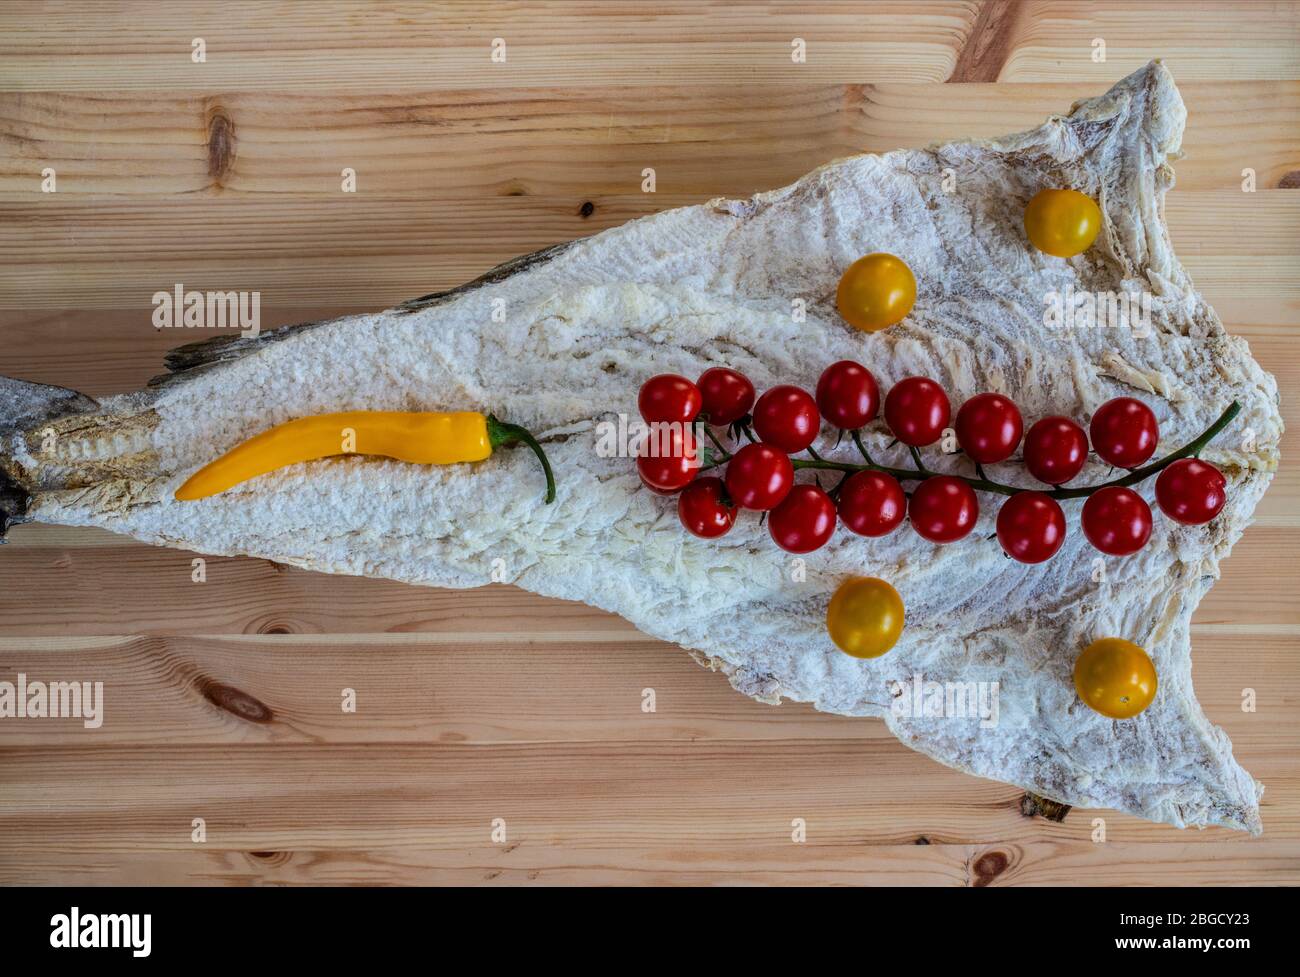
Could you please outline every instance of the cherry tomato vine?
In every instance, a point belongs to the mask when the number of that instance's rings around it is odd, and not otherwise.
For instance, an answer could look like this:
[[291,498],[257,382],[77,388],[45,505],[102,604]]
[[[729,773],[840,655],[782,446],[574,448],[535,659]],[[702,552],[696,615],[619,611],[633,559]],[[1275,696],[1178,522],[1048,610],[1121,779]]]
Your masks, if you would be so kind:
[[[1180,459],[1196,457],[1204,447],[1234,419],[1241,410],[1240,403],[1234,401],[1201,435],[1181,448],[1144,467],[1133,469],[1123,476],[1093,486],[1045,490],[1041,493],[1057,500],[1086,498],[1101,488],[1109,486],[1126,487],[1141,483]],[[864,459],[864,464],[834,462],[819,458],[791,460],[795,469],[831,470],[851,473],[861,471],[877,471],[887,473],[901,481],[925,479],[943,474],[925,468],[914,448],[912,452],[916,467],[912,469],[892,467],[879,464],[872,459],[862,442],[859,431],[855,430],[849,434]],[[1003,484],[984,477],[954,476],[960,478],[977,491],[1011,496],[1021,492],[1040,490]],[[729,455],[712,461],[711,467],[729,460]]]
[[[860,536],[884,536],[908,517],[919,536],[939,544],[965,538],[980,516],[976,492],[1005,496],[994,533],[1007,555],[1031,565],[1051,558],[1062,546],[1067,532],[1059,500],[1086,499],[1081,518],[1084,535],[1100,552],[1123,557],[1144,547],[1152,532],[1151,506],[1130,487],[1158,474],[1156,501],[1163,512],[1177,523],[1193,525],[1211,521],[1226,503],[1226,481],[1216,467],[1199,460],[1199,454],[1242,410],[1234,401],[1197,439],[1149,464],[1160,435],[1151,409],[1134,398],[1116,398],[1100,406],[1091,420],[1091,451],[1127,472],[1097,485],[1064,487],[1086,464],[1090,440],[1078,423],[1061,416],[1044,417],[1025,433],[1020,411],[1008,397],[994,393],[979,394],[964,402],[954,418],[958,442],[975,469],[974,476],[934,471],[925,464],[920,449],[937,442],[953,417],[947,395],[933,379],[911,376],[894,385],[883,401],[884,420],[896,443],[906,444],[912,468],[881,464],[872,457],[861,436],[882,406],[876,379],[860,364],[843,360],[826,368],[814,396],[797,387],[782,384],[757,397],[753,385],[739,373],[719,367],[706,371],[698,386],[682,376],[657,375],[644,385],[639,403],[646,421],[696,422],[711,445],[696,449],[693,428],[674,433],[668,444],[690,450],[691,457],[638,458],[642,479],[655,493],[672,494],[685,490],[678,505],[682,524],[695,535],[710,539],[730,531],[739,508],[762,512],[776,545],[790,552],[807,553],[829,542],[838,521]],[[813,445],[826,419],[851,439],[862,459],[861,463],[823,459]],[[982,466],[1008,460],[1023,441],[1025,466],[1046,488],[1009,485],[990,478]],[[794,483],[796,471],[840,473],[834,487]],[[710,425],[722,427],[739,447],[728,450]],[[723,478],[696,476],[726,465]],[[909,493],[901,484],[919,482]]]

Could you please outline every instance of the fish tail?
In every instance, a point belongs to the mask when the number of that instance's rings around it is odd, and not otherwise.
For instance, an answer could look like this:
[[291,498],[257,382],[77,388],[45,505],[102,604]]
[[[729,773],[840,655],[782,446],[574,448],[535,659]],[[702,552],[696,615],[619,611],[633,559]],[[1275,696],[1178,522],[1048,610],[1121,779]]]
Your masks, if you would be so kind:
[[96,409],[98,405],[92,398],[69,389],[0,376],[0,543],[4,540],[8,528],[25,520],[33,496],[39,488],[36,476],[23,463],[29,433],[51,420]]

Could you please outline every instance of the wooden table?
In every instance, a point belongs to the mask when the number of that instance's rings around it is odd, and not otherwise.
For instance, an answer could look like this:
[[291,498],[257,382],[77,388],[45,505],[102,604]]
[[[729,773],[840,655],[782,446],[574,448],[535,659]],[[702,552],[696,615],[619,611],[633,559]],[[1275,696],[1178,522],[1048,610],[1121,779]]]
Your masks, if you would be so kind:
[[[462,593],[311,574],[252,559],[209,559],[206,584],[191,583],[191,554],[147,547],[105,533],[24,525],[0,554],[0,679],[19,671],[106,681],[106,722],[94,732],[75,722],[0,722],[0,881],[31,883],[676,883],[719,882],[977,884],[1293,883],[1300,879],[1300,609],[1295,568],[1300,532],[1300,11],[1293,3],[876,3],[769,6],[663,4],[266,4],[9,4],[0,9],[0,372],[104,394],[140,387],[182,335],[150,326],[151,294],[169,288],[261,290],[264,327],[376,308],[466,280],[503,259],[669,207],[779,186],[836,156],[1026,129],[1161,55],[1178,79],[1189,110],[1185,158],[1166,208],[1179,254],[1219,314],[1278,378],[1288,425],[1284,467],[1194,623],[1195,681],[1207,715],[1230,734],[1242,764],[1267,785],[1262,839],[1224,830],[1180,831],[1111,812],[1074,811],[1060,824],[1021,813],[1021,790],[953,772],[895,742],[880,724],[749,702],[680,652],[603,613],[498,586]],[[641,193],[642,168],[656,168],[657,193]],[[339,192],[343,168],[355,170],[358,193]],[[56,170],[57,193],[40,193],[43,168]],[[792,38],[806,40],[807,63],[791,61]],[[1242,712],[1243,688],[1257,690],[1258,711]],[[793,819],[806,820],[807,842],[791,842]],[[356,689],[357,712],[341,709],[342,689]],[[1106,843],[1091,841],[1096,816],[1106,819]],[[656,689],[657,712],[640,708],[646,688]],[[493,38],[505,40],[506,62],[492,61]]]

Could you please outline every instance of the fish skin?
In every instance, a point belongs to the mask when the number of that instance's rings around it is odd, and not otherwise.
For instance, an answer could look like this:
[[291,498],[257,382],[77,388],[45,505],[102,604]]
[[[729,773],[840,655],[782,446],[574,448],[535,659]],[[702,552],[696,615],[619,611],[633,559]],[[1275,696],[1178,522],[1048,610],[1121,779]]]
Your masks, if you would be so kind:
[[[1170,74],[1156,61],[1070,113],[1015,136],[835,161],[780,190],[663,213],[510,262],[473,283],[379,313],[184,346],[168,359],[175,372],[144,391],[91,403],[0,379],[0,461],[10,492],[30,494],[22,519],[105,528],[151,542],[222,555],[245,554],[312,569],[460,588],[485,584],[499,559],[510,581],[541,594],[582,601],[621,614],[647,633],[681,645],[744,693],[770,703],[789,697],[841,715],[882,716],[900,741],[948,765],[1078,807],[1110,807],[1179,826],[1218,824],[1258,833],[1260,785],[1235,761],[1226,735],[1207,721],[1192,692],[1189,620],[1275,472],[1282,429],[1275,384],[1200,297],[1171,249],[1161,210],[1186,115]],[[621,411],[635,417],[638,386],[656,372],[695,375],[716,364],[744,371],[760,389],[784,382],[812,389],[823,367],[845,357],[866,363],[885,386],[914,373],[939,379],[955,403],[989,389],[1011,395],[1027,419],[1059,412],[1082,419],[1110,396],[1138,395],[1161,421],[1160,455],[1193,439],[1234,399],[1243,411],[1202,455],[1226,472],[1229,502],[1207,527],[1176,527],[1157,513],[1149,546],[1126,560],[1100,559],[1078,532],[1079,501],[1064,503],[1070,537],[1053,561],[1035,567],[1012,563],[988,539],[996,509],[987,495],[976,531],[958,543],[934,547],[906,529],[873,541],[840,530],[830,545],[794,564],[748,516],[720,541],[690,539],[678,526],[674,503],[641,489],[631,459],[597,455],[597,425]],[[486,410],[540,433],[560,481],[557,503],[544,506],[534,458],[506,450],[477,465],[428,468],[375,459],[326,460],[270,474],[203,502],[175,503],[170,493],[202,463],[273,424],[306,414],[353,410]],[[1150,650],[1161,690],[1146,713],[1122,724],[1098,717],[1077,700],[1070,677],[1075,656],[1091,639],[1124,635]],[[841,580],[862,573],[888,578],[907,602],[908,627],[885,657],[863,662],[838,653],[824,633],[825,602]],[[901,255],[917,274],[918,304],[905,322],[872,336],[850,330],[833,309],[837,277],[854,258],[877,249]],[[1094,248],[1069,262],[1045,257],[1025,244],[1019,218],[1030,195],[1052,185],[1075,186],[1099,200],[1106,224]],[[1065,289],[1151,293],[1153,330],[1049,330],[1040,316],[1046,293]],[[972,719],[896,717],[893,693],[917,673],[934,682],[999,682],[999,724],[988,730]],[[877,428],[864,438],[876,459],[907,464]],[[1073,484],[1095,484],[1109,475],[1094,459]],[[926,452],[931,467],[959,472],[961,461]],[[1029,486],[1019,466],[1006,464],[994,476]],[[55,452],[42,451],[39,432],[54,431]],[[806,320],[792,316],[792,298],[806,300]],[[852,461],[850,444],[822,454]]]

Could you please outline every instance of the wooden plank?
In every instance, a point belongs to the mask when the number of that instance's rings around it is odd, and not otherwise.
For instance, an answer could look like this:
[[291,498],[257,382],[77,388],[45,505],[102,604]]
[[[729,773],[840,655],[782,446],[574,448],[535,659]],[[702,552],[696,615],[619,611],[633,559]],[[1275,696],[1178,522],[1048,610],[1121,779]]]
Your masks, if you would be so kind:
[[[191,582],[191,553],[125,542],[80,548],[8,547],[0,555],[0,616],[6,636],[35,636],[133,634],[352,634],[368,632],[461,633],[484,629],[483,621],[491,621],[491,633],[517,635],[588,631],[600,639],[635,631],[624,620],[583,605],[544,598],[497,584],[461,592],[419,587],[384,580],[317,574],[254,559],[208,557],[206,583]],[[1294,581],[1278,571],[1300,546],[1300,529],[1253,526],[1225,565],[1225,573],[1198,608],[1201,622],[1243,621],[1274,626],[1300,626],[1300,607],[1294,600]]]
[[[700,669],[684,651],[634,634],[610,640],[577,631],[511,639],[468,630],[462,633],[391,635],[313,635],[218,638],[0,637],[0,680],[14,682],[21,671],[31,681],[103,682],[102,723],[93,729],[76,719],[21,719],[0,723],[0,747],[150,745],[425,743],[494,744],[514,742],[722,741],[878,740],[890,737],[882,721],[828,715],[798,702],[772,707],[737,695],[723,678]],[[1300,739],[1300,711],[1293,709],[1291,663],[1300,647],[1300,628],[1253,632],[1249,660],[1240,657],[1242,634],[1197,628],[1193,635],[1197,694],[1211,721],[1225,725],[1241,762],[1259,779],[1289,776],[1293,744]],[[1257,712],[1242,712],[1243,687],[1256,691]],[[356,691],[356,713],[342,711],[342,689]],[[654,689],[654,713],[642,710],[645,689]]]
[[[1153,58],[1162,58],[1177,77],[1204,79],[1293,79],[1300,76],[1300,11],[1294,3],[1219,3],[1214,0],[1170,3],[1159,0],[1042,0],[1027,4],[1018,24],[1009,55],[997,79],[1010,82],[1108,79],[1136,70]],[[1105,41],[1105,61],[1094,61],[1095,39]]]
[[175,634],[266,634],[482,631],[483,621],[492,621],[492,634],[543,636],[549,632],[620,636],[638,633],[620,618],[584,605],[545,598],[498,584],[467,591],[448,591],[368,578],[313,574],[260,559],[206,557],[206,583],[191,582],[191,553],[121,541],[115,546],[51,550],[6,547],[0,565],[0,616],[6,635]]
[[[141,330],[148,330],[152,295],[182,282],[188,288],[259,291],[266,306],[348,305],[380,308],[435,289],[454,286],[509,258],[601,230],[649,213],[700,201],[665,192],[599,198],[588,217],[574,203],[523,197],[434,202],[416,209],[405,199],[379,196],[205,196],[37,197],[0,203],[0,309],[115,308],[139,310]],[[1177,192],[1166,200],[1176,249],[1187,244],[1182,260],[1206,295],[1247,291],[1255,300],[1300,301],[1300,195],[1286,190]]]
[[[358,92],[507,87],[682,84],[697,85],[801,81],[942,81],[951,73],[961,41],[974,21],[974,8],[966,2],[774,4],[706,2],[657,4],[653,7],[587,2],[510,3],[491,6],[466,3],[433,4],[317,2],[308,7],[264,1],[225,3],[218,7],[156,6],[143,16],[140,7],[125,3],[66,3],[6,10],[6,32],[0,40],[0,91],[166,90],[192,92],[268,90]],[[805,64],[792,61],[792,40],[804,38],[810,52]],[[206,62],[191,62],[193,39],[206,41]],[[505,61],[493,62],[495,38],[505,41]]]
[[[424,848],[487,849],[493,818],[505,818],[508,840],[525,845],[542,842],[570,850],[677,845],[690,849],[789,843],[793,818],[806,818],[819,844],[908,844],[921,837],[940,842],[995,838],[1010,844],[1056,837],[1088,839],[1091,818],[1070,818],[1058,825],[1022,815],[1016,788],[966,776],[934,762],[918,764],[913,753],[892,739],[817,742],[764,742],[760,751],[745,741],[502,744],[496,745],[287,745],[10,748],[2,752],[5,775],[0,784],[0,861],[35,850],[89,852],[192,851],[192,820],[204,818],[210,848],[233,850]],[[1279,779],[1264,800],[1264,820],[1279,839],[1293,842],[1300,825],[1294,810],[1300,780]],[[1109,840],[1159,842],[1186,846],[1188,834],[1115,812],[1098,812],[1106,821]],[[1248,846],[1261,843],[1228,829],[1212,828],[1191,837]]]
[[[498,5],[489,16],[472,3],[427,5],[320,3],[294,9],[263,1],[213,7],[156,7],[142,25],[138,9],[127,4],[70,3],[6,10],[6,33],[0,46],[0,90],[315,91],[325,85],[338,92],[553,86],[770,83],[983,80],[1042,82],[1112,80],[1159,56],[1186,77],[1200,79],[1295,79],[1298,75],[1296,5],[1138,2],[1026,2],[1009,18],[997,18],[995,52],[984,52],[979,73],[970,73],[968,44],[985,48],[990,24],[978,24],[980,7],[971,3],[661,4],[650,10],[596,2]],[[191,60],[194,38],[206,41],[206,61],[198,65]],[[794,38],[806,40],[806,62],[792,62]],[[493,38],[506,41],[506,61],[492,62]],[[1105,61],[1095,61],[1095,38],[1106,40]]]
[[[126,309],[68,308],[28,311],[0,309],[0,327],[4,335],[2,374],[72,388],[97,397],[140,389],[153,377],[166,371],[163,358],[170,349],[215,333],[154,328],[149,320],[151,306]],[[261,329],[267,329],[377,310],[377,306],[283,307],[264,303],[261,307]]]
[[[882,724],[820,713],[801,703],[778,709],[738,696],[723,678],[698,667],[682,649],[634,633],[607,641],[585,631],[505,637],[469,630],[445,635],[309,636],[306,640],[253,638],[0,639],[0,680],[14,682],[20,670],[31,679],[103,681],[103,724],[90,730],[79,720],[27,719],[0,724],[0,747],[180,743],[193,745],[279,743],[457,743],[747,740],[770,741],[890,738]],[[355,690],[356,712],[343,712],[343,689]],[[646,689],[654,690],[654,712],[642,710]]]
[[[662,188],[687,197],[739,196],[788,184],[822,162],[859,152],[884,152],[960,139],[992,137],[1033,127],[1081,98],[1104,91],[1118,73],[1100,83],[807,85],[692,87],[429,91],[378,95],[134,92],[0,94],[0,193],[21,199],[41,190],[43,168],[55,168],[59,195],[223,193],[340,195],[343,167],[356,171],[358,193],[447,201],[523,194],[574,203],[637,191],[646,165],[654,167]],[[1189,114],[1183,158],[1176,165],[1179,190],[1239,189],[1244,166],[1255,170],[1258,188],[1273,188],[1300,166],[1291,132],[1300,129],[1300,82],[1179,81]]]
[[1105,844],[1055,837],[1039,840],[948,843],[925,840],[894,844],[826,843],[813,832],[806,843],[727,844],[711,838],[706,846],[685,841],[605,848],[560,846],[533,839],[517,844],[353,850],[220,850],[207,845],[187,851],[69,852],[42,850],[17,851],[0,858],[0,885],[477,885],[494,884],[529,885],[897,885],[920,886],[1084,885],[1088,886],[1149,885],[1154,877],[1176,885],[1294,885],[1300,872],[1300,844],[1264,839],[1246,845],[1207,838],[1185,843],[1109,842]]

